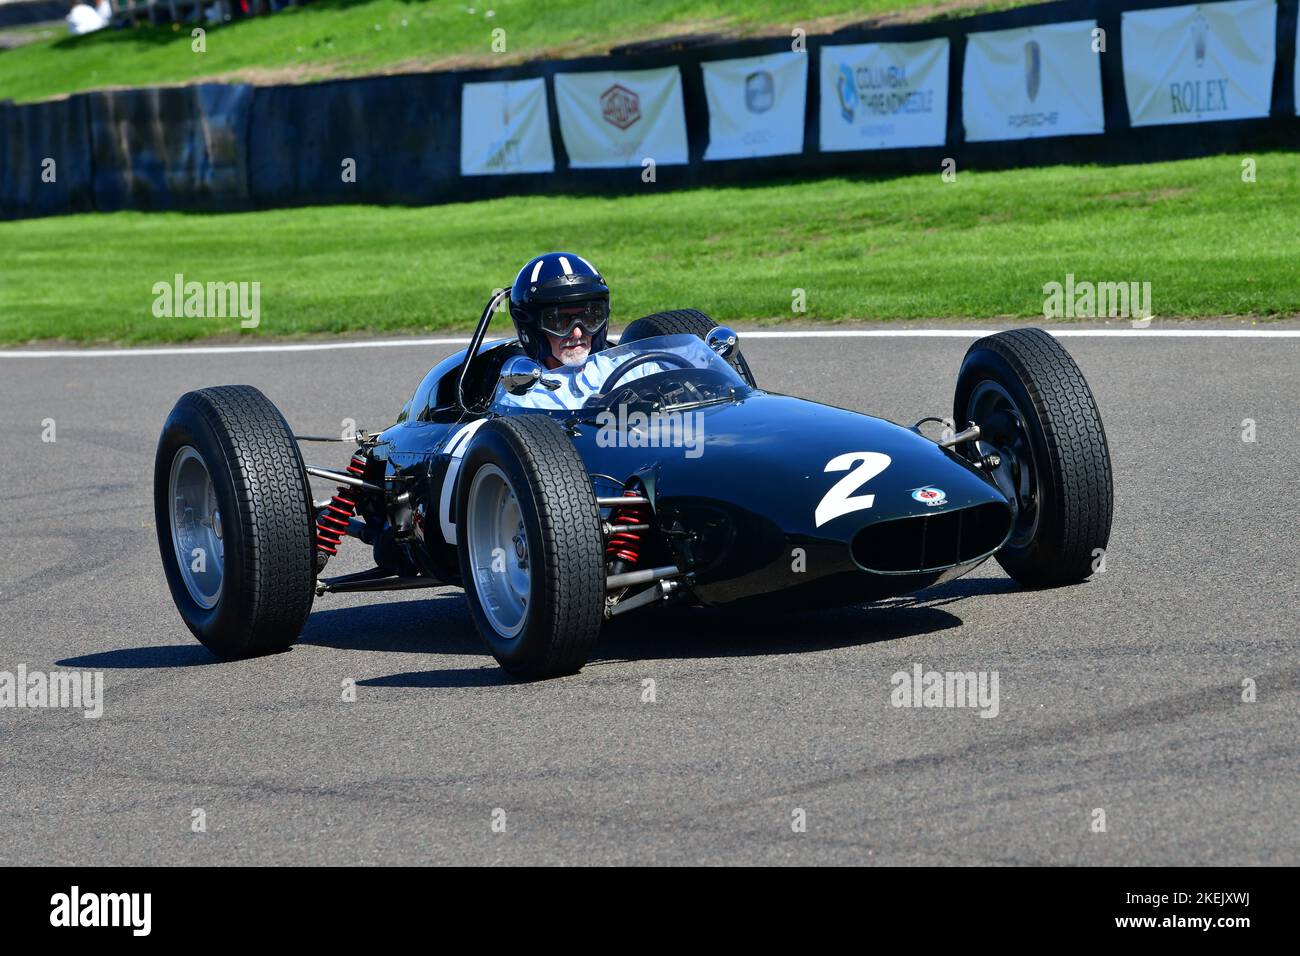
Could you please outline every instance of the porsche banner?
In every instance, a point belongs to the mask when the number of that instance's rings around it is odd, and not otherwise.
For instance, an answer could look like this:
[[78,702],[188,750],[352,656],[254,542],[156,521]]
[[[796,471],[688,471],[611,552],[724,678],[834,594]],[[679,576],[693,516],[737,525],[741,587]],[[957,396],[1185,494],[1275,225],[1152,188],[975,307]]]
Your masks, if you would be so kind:
[[721,160],[801,153],[803,148],[808,57],[806,53],[784,52],[770,55],[701,63],[709,117],[709,144],[704,154],[704,160]]
[[555,75],[555,94],[563,140],[572,168],[641,166],[644,159],[653,159],[657,165],[686,164],[689,158],[680,72],[677,66],[650,70],[611,72],[560,73]]
[[477,175],[554,172],[554,160],[547,109],[545,79],[538,78],[504,82],[465,83],[462,90],[460,171],[462,175]]
[[942,145],[946,139],[949,42],[946,37],[917,42],[826,46],[821,49],[820,116],[820,150],[825,151],[863,150]]
[[1277,0],[1233,0],[1222,2],[1123,12],[1121,21],[1124,81],[1131,124],[1137,126],[1266,117],[1269,112],[1275,59]]
[[967,141],[991,141],[1039,137],[1104,133],[1104,118],[1099,54],[1092,51],[1096,21],[1087,20],[973,34],[968,35],[963,75],[963,119]]

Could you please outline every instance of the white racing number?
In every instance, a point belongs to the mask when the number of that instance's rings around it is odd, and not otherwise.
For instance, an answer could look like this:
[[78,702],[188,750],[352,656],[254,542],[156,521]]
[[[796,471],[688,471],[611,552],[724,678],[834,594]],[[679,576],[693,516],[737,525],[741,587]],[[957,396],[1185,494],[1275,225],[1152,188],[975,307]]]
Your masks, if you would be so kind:
[[823,470],[828,473],[850,470],[848,474],[829,489],[815,509],[815,526],[819,527],[836,517],[859,510],[871,508],[874,502],[874,494],[854,495],[855,491],[880,474],[891,464],[891,458],[884,453],[855,451],[842,454],[830,460]]
[[454,546],[458,544],[456,527],[451,518],[452,496],[464,455],[474,434],[488,419],[482,418],[468,423],[450,439],[442,452],[449,455],[448,465],[441,489],[439,515],[442,534],[447,543]]

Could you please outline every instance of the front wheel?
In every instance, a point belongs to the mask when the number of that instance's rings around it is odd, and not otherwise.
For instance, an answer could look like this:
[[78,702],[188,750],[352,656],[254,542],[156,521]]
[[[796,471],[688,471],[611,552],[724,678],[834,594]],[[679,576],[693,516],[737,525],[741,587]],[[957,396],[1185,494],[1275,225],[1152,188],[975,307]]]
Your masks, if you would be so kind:
[[284,417],[260,391],[250,386],[225,386],[188,392],[179,399],[165,423],[156,453],[154,492],[156,526],[164,571],[177,608],[190,631],[219,658],[239,658],[287,649],[301,632],[314,600],[315,544],[309,490],[299,450]]
[[1014,520],[1010,538],[995,557],[1007,573],[1025,586],[1048,587],[1087,579],[1108,543],[1113,509],[1112,469],[1104,427],[1092,393],[1076,363],[1055,338],[1040,329],[1020,329],[981,338],[970,347],[960,368],[954,401],[954,420],[958,430],[973,421],[981,431],[970,457],[984,459],[994,481],[1013,506]]
[[596,643],[604,617],[605,593],[604,537],[590,475],[562,425],[544,415],[521,415],[491,420],[478,429],[466,453],[457,488],[457,532],[462,579],[474,623],[492,655],[504,669],[520,679],[538,679],[577,672],[586,663]]

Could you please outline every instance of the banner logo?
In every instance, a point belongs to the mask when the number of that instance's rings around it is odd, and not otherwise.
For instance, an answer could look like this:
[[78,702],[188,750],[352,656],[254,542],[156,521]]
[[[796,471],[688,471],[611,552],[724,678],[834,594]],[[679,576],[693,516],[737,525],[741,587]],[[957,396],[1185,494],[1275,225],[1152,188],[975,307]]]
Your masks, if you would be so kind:
[[626,130],[641,118],[641,114],[638,94],[618,84],[614,84],[600,95],[603,119],[621,130]]
[[774,79],[772,74],[764,69],[748,75],[745,80],[745,101],[747,109],[754,113],[762,113],[771,109],[775,101]]
[[1024,48],[1025,56],[1025,73],[1026,91],[1030,102],[1035,101],[1041,86],[1041,49],[1039,43],[1033,40],[1027,41]]
[[839,99],[841,116],[846,123],[852,123],[859,100],[852,70],[847,64],[840,64],[840,74],[837,80],[837,91]]
[[1203,67],[1207,50],[1207,30],[1208,26],[1202,18],[1198,17],[1193,23],[1194,45],[1194,56],[1197,69]]

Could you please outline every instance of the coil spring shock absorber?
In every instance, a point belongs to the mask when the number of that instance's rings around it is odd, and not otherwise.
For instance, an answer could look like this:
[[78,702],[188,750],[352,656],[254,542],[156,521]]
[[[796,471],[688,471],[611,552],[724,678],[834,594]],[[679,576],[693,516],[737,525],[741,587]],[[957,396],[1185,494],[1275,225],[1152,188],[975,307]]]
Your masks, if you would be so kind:
[[[317,521],[317,549],[327,555],[335,555],[356,508],[356,500],[350,496],[355,493],[346,486],[340,485],[330,502],[320,514]],[[366,458],[359,452],[354,454],[346,470],[350,474],[360,479],[364,477]]]
[[[639,563],[642,540],[641,528],[649,523],[649,511],[647,505],[626,505],[615,508],[611,514],[610,523],[613,528],[617,529],[621,526],[627,530],[616,530],[610,534],[606,547],[606,557],[608,561],[623,563],[625,569],[632,569]],[[625,490],[624,497],[640,497],[641,493],[634,490]]]

